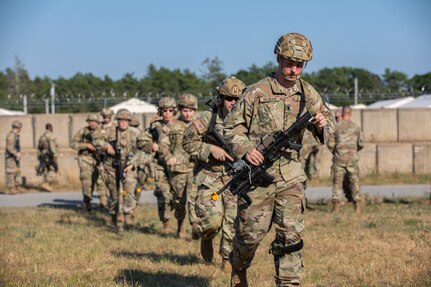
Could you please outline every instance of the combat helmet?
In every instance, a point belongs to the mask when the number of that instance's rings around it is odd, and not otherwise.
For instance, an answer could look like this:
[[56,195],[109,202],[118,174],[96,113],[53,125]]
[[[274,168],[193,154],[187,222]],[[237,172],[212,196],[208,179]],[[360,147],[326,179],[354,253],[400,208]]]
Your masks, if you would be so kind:
[[112,109],[108,108],[103,108],[101,112],[100,111],[101,116],[105,117],[110,116],[112,117],[114,115],[114,111]]
[[184,93],[179,97],[178,104],[179,108],[187,108],[197,110],[198,106],[198,102],[196,97],[193,95],[189,93]]
[[283,56],[285,58],[293,60],[297,62],[309,62],[312,58],[312,47],[311,42],[303,35],[298,33],[289,33],[284,35],[279,38],[276,44],[273,52],[277,55]]
[[170,97],[164,97],[159,100],[158,111],[158,115],[161,116],[162,114],[162,109],[167,108],[174,108],[174,114],[176,114],[177,108],[177,104],[174,98]]
[[100,117],[99,119],[99,115],[95,114],[89,114],[86,119],[87,122],[91,121],[95,121],[95,122],[99,123]]
[[129,110],[125,109],[122,109],[118,110],[116,115],[115,118],[115,119],[120,120],[126,120],[130,121],[132,120],[132,116]]
[[22,128],[22,122],[18,120],[14,120],[16,121],[13,121],[12,126],[12,128]]
[[227,96],[237,98],[239,98],[245,89],[246,87],[245,83],[235,77],[231,77],[223,80],[216,88],[219,96]]
[[130,126],[135,127],[139,127],[140,124],[139,117],[137,114],[133,114],[132,117],[132,118],[130,122]]

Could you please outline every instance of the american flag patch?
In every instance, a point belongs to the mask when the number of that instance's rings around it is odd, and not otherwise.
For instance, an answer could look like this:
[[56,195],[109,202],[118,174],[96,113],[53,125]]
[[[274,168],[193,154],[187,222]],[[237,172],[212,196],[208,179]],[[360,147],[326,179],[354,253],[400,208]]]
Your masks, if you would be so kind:
[[204,126],[200,120],[201,119],[198,119],[193,122],[193,123],[197,130],[199,134],[201,134],[206,131],[206,127]]

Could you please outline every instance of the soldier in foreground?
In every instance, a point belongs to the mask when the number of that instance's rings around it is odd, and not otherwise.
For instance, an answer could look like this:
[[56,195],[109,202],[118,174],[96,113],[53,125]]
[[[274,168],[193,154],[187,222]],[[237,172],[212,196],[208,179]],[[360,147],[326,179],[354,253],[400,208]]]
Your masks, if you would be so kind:
[[168,234],[171,229],[171,213],[173,209],[171,187],[168,178],[170,178],[170,173],[167,168],[166,163],[160,158],[159,144],[160,138],[169,131],[169,126],[175,116],[177,111],[177,107],[175,99],[169,97],[165,97],[160,99],[158,107],[158,117],[151,121],[149,128],[138,137],[137,148],[140,149],[146,153],[153,155],[154,161],[152,166],[155,174],[155,187],[154,194],[157,199],[158,212],[160,220],[163,224],[163,233]]
[[178,106],[180,114],[179,118],[172,121],[169,131],[160,139],[160,153],[162,160],[166,161],[167,167],[171,174],[170,182],[172,190],[174,213],[177,220],[177,236],[184,239],[186,236],[184,218],[185,220],[188,196],[191,192],[195,194],[193,180],[193,175],[194,161],[190,156],[183,148],[183,142],[184,132],[187,127],[191,125],[194,113],[197,108],[197,100],[195,96],[191,94],[182,94],[178,101]]
[[40,188],[49,192],[53,192],[52,186],[55,180],[56,173],[58,172],[58,146],[56,140],[53,135],[53,127],[51,123],[47,123],[45,127],[45,131],[40,137],[38,143],[38,165],[36,168],[37,174],[38,176],[43,175],[43,181]]
[[335,132],[335,136],[332,140],[328,142],[328,147],[333,154],[332,176],[333,178],[333,190],[332,199],[333,207],[331,212],[338,212],[342,202],[343,179],[346,177],[348,189],[352,192],[351,197],[352,197],[356,213],[360,213],[363,200],[360,193],[359,180],[359,158],[358,151],[364,147],[362,131],[359,126],[351,121],[351,109],[348,105],[342,108],[342,120],[336,124]]
[[6,139],[5,161],[6,181],[6,194],[14,194],[18,193],[23,192],[22,186],[23,184],[21,176],[20,163],[21,157],[20,136],[20,132],[22,127],[22,123],[16,119],[12,124],[12,130],[7,134]]
[[[296,33],[289,33],[282,36],[275,45],[274,52],[277,56],[278,67],[275,73],[248,87],[242,96],[225,119],[225,136],[236,157],[245,159],[250,165],[259,166],[264,162],[264,157],[257,147],[261,142],[263,135],[288,129],[302,114],[308,111],[314,116],[314,124],[309,127],[315,138],[324,143],[333,133],[333,116],[320,96],[310,84],[300,79],[304,66],[312,57],[312,47],[310,41],[303,35]],[[301,250],[303,246],[302,235],[304,228],[304,218],[305,200],[303,182],[307,179],[298,156],[298,150],[287,148],[267,171],[274,178],[271,183],[254,186],[248,194],[251,200],[251,205],[242,197],[238,197],[238,223],[233,245],[233,251],[229,257],[232,267],[231,286],[248,286],[246,272],[252,261],[258,246],[273,225],[277,236],[269,248],[274,257],[276,286],[299,285],[303,266]],[[300,143],[302,135],[300,134],[293,141]]]
[[234,160],[225,149],[229,149],[224,142],[220,142],[219,136],[223,139],[223,120],[230,111],[246,87],[244,83],[234,77],[223,80],[217,88],[218,94],[213,101],[213,106],[211,110],[201,113],[197,119],[186,129],[183,144],[184,149],[198,159],[196,170],[195,183],[198,188],[196,200],[195,210],[199,220],[199,225],[201,236],[201,255],[206,262],[212,262],[213,258],[213,240],[222,228],[222,235],[220,243],[220,254],[222,257],[222,270],[229,270],[230,264],[228,260],[230,252],[232,251],[232,244],[235,231],[234,226],[234,220],[237,214],[237,198],[229,191],[224,192],[218,201],[211,201],[211,195],[215,192],[222,188],[229,178],[226,172],[226,162],[231,162]]
[[82,185],[83,201],[83,209],[87,211],[91,211],[91,202],[94,189],[97,180],[99,176],[98,163],[99,165],[98,152],[96,148],[97,143],[103,140],[103,134],[98,126],[99,118],[97,114],[90,114],[87,118],[87,126],[82,128],[76,133],[72,139],[70,147],[78,151],[78,165],[80,169],[80,177]]
[[105,155],[103,165],[104,171],[103,178],[110,194],[108,204],[108,209],[111,216],[112,222],[120,233],[124,230],[124,227],[129,228],[133,226],[133,213],[136,207],[136,199],[135,195],[136,183],[136,170],[137,170],[134,151],[136,147],[137,137],[136,133],[129,129],[129,124],[132,118],[131,114],[128,110],[124,109],[118,111],[116,115],[117,127],[111,127],[105,136],[105,140],[101,146],[102,150],[106,152],[108,156]]

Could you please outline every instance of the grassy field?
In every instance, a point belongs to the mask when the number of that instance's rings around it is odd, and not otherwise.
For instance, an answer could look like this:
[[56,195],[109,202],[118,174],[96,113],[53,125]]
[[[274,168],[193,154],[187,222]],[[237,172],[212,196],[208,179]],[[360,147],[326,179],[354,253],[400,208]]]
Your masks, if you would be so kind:
[[[119,236],[108,226],[108,215],[100,212],[84,213],[79,210],[68,208],[12,208],[0,209],[0,286],[224,286],[229,286],[230,275],[220,270],[221,258],[215,254],[215,263],[210,265],[204,263],[199,254],[199,241],[183,240],[160,234],[161,225],[158,220],[155,205],[144,205],[139,208],[138,227]],[[308,286],[431,286],[431,206],[427,199],[406,203],[384,203],[367,205],[362,215],[355,217],[352,206],[345,205],[339,214],[331,214],[329,205],[315,205],[315,211],[307,211],[306,220],[303,285]],[[272,230],[259,248],[249,272],[250,286],[274,286],[273,276],[274,272],[272,256],[268,254],[268,247],[274,236]],[[214,245],[218,251],[219,236]]]

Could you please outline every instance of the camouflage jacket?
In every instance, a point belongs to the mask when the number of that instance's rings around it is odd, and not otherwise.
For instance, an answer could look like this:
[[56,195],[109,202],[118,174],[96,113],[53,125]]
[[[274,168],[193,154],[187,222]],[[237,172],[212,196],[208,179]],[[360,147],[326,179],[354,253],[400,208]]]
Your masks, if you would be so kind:
[[94,147],[100,146],[104,139],[104,136],[101,129],[98,127],[92,131],[88,126],[80,129],[74,136],[70,144],[70,147],[78,151],[78,155],[87,156],[93,156],[94,152],[87,149],[86,144],[89,143],[93,144]]
[[46,155],[54,158],[58,156],[58,146],[54,137],[51,131],[47,130],[40,136],[38,143],[38,156]]
[[358,151],[364,147],[363,140],[363,135],[362,131],[359,126],[354,123],[350,120],[342,120],[336,124],[335,132],[335,136],[332,140],[327,143],[328,147],[333,154],[333,163],[342,164],[353,163],[357,163],[359,160]]
[[164,134],[160,139],[160,143],[159,148],[161,159],[166,162],[175,157],[177,161],[175,166],[168,166],[168,168],[171,172],[184,173],[188,173],[193,171],[194,164],[194,160],[190,156],[183,148],[183,142],[184,132],[187,127],[191,125],[192,122],[188,123],[178,119],[174,119],[170,124],[168,133]]
[[156,168],[159,170],[164,170],[165,163],[161,159],[159,152],[153,152],[152,147],[153,143],[159,143],[160,139],[164,134],[168,133],[169,129],[168,124],[164,123],[163,119],[159,117],[151,121],[149,128],[139,134],[137,141],[137,148],[145,152],[145,153],[153,155],[154,161],[157,165]]
[[[195,183],[199,185],[203,184],[211,188],[212,183],[221,176],[226,175],[225,168],[223,163],[214,159],[210,152],[210,146],[213,144],[220,146],[219,144],[210,140],[207,136],[208,129],[213,112],[211,111],[206,111],[201,113],[197,119],[189,126],[186,129],[184,133],[183,146],[184,150],[189,153],[192,157],[197,159],[196,173],[197,172]],[[215,128],[222,137],[223,135],[223,116],[221,111],[218,111],[215,123]]]
[[11,131],[7,134],[6,139],[6,148],[5,157],[8,158],[16,158],[16,157],[18,151],[18,147],[20,147],[20,141],[19,134]]
[[[326,142],[333,134],[334,119],[330,111],[320,96],[311,85],[302,80],[298,80],[292,87],[286,88],[279,84],[272,74],[247,88],[243,95],[235,105],[224,121],[225,127],[225,136],[228,142],[233,148],[233,152],[237,157],[242,158],[248,152],[252,150],[260,144],[262,137],[266,134],[271,134],[275,132],[288,129],[297,119],[301,110],[307,110],[313,113],[321,112],[326,118],[328,122],[320,136],[316,131],[314,124],[309,127],[315,138],[322,143]],[[280,159],[275,162],[268,172],[275,177],[274,181],[303,181],[307,180],[298,157],[298,151],[287,149],[283,153]],[[300,143],[303,139],[301,134],[295,141]]]
[[[133,165],[137,169],[138,165],[136,161],[135,150],[136,150],[137,136],[135,132],[128,128],[122,131],[123,130],[118,129],[118,140],[116,137],[116,127],[114,126],[108,129],[105,135],[104,142],[101,147],[105,152],[110,144],[117,140],[120,146],[121,156],[121,160],[123,168],[129,165]],[[109,155],[105,153],[104,161],[105,167],[112,167],[114,160],[114,156]]]

